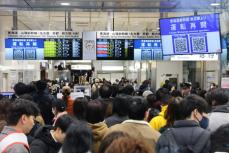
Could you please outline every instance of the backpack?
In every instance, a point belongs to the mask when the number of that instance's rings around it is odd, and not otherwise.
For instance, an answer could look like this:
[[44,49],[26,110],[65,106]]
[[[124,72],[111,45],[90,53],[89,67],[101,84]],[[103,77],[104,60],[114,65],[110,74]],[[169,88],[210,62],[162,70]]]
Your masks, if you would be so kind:
[[[180,145],[179,142],[177,142],[173,133],[172,129],[167,129],[163,135],[160,137],[164,136],[161,141],[164,143],[161,148],[158,148],[158,145],[156,149],[157,151],[157,153],[193,153],[192,148],[192,147],[188,145],[186,146]],[[165,143],[163,142],[164,140],[165,142]]]

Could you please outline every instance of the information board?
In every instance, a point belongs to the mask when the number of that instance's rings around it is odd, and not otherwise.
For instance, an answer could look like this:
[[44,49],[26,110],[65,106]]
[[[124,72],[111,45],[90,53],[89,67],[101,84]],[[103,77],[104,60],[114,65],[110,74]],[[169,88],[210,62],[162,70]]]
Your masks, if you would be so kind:
[[134,40],[134,60],[162,60],[163,58],[162,54],[161,41],[160,39],[138,39]]
[[162,41],[163,55],[188,54],[196,54],[217,53],[221,53],[220,35],[219,14],[210,14],[206,15],[192,16],[184,17],[168,18],[164,18],[160,19],[160,27],[161,37]]
[[82,58],[82,39],[45,39],[44,42],[44,59],[50,60],[48,59],[57,60],[81,60]]
[[43,60],[44,58],[44,44],[43,39],[32,39],[12,38],[9,38],[5,39],[5,59],[8,60]]
[[130,39],[97,39],[96,49],[97,54],[96,55],[98,60],[133,60],[134,56],[134,40]]

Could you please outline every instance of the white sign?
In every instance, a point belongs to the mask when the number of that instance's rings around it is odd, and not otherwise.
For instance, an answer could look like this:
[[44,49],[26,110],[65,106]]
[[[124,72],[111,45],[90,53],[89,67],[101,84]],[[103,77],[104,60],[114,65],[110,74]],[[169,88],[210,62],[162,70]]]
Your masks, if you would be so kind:
[[97,34],[97,39],[160,39],[160,35],[159,32],[145,32],[129,31],[98,31]]
[[86,65],[80,64],[82,65],[71,65],[71,70],[91,70],[92,69],[91,65]]
[[82,34],[81,32],[69,31],[35,31],[29,30],[31,31],[27,30],[14,30],[12,31],[8,31],[7,33],[8,37],[13,38],[82,38]]
[[83,59],[86,60],[96,60],[96,32],[84,32],[83,35]]
[[175,55],[171,56],[171,61],[218,61],[219,58],[217,57],[220,55],[216,54],[196,54],[194,55]]
[[229,78],[225,78],[227,77],[221,79],[221,88],[229,88]]

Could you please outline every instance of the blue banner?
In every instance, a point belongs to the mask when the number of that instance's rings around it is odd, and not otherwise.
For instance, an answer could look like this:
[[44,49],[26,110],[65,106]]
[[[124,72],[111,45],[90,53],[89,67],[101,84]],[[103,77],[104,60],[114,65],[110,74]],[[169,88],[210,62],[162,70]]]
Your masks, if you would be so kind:
[[160,19],[160,25],[161,35],[169,35],[178,34],[191,33],[208,32],[212,32],[219,31],[219,14],[212,14],[208,15],[194,16],[184,17],[170,18]]
[[17,38],[7,38],[9,39],[5,39],[5,48],[32,48],[30,47],[35,48],[44,48],[44,40],[42,39],[25,39],[19,38],[21,39]]

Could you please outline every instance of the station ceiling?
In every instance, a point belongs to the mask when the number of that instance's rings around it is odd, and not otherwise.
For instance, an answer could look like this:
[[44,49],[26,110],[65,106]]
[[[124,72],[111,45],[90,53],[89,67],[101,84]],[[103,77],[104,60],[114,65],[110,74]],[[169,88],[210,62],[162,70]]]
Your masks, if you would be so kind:
[[[0,17],[8,17],[7,20],[12,20],[12,11],[18,11],[18,29],[23,30],[65,30],[66,25],[65,22],[66,11],[71,11],[71,29],[77,31],[101,31],[108,30],[108,22],[112,22],[112,28],[116,31],[158,31],[159,24],[158,21],[160,17],[168,17],[185,16],[194,15],[194,11],[199,13],[197,14],[216,13],[226,12],[229,20],[229,0],[0,0]],[[69,3],[68,7],[61,5],[61,3]],[[217,3],[221,5],[212,6],[211,3]]]
[[[23,10],[46,11],[63,11],[67,10],[74,11],[100,11],[127,12],[166,12],[189,11],[202,11],[200,12],[207,11],[212,11],[224,9],[228,9],[228,0],[0,0],[0,9],[13,10]],[[211,4],[214,3],[220,3],[220,5],[212,7]],[[61,3],[68,3],[71,5],[65,6],[61,5]]]

